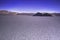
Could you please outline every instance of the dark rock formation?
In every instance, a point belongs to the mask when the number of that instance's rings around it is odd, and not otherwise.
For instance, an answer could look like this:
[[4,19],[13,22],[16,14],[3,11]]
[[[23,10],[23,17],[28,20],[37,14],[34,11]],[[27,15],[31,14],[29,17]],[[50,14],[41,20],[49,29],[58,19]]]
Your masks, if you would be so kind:
[[34,15],[32,16],[42,16],[42,13],[38,12]]
[[34,15],[32,16],[52,16],[52,15],[48,13],[43,13],[45,14],[38,12]]
[[44,13],[43,16],[52,16],[52,15],[48,13]]

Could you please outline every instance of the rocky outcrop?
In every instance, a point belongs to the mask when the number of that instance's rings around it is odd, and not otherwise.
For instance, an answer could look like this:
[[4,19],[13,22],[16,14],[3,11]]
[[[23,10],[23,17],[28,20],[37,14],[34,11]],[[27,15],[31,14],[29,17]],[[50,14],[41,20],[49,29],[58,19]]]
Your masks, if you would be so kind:
[[42,13],[38,12],[37,13],[32,16],[42,16]]
[[43,13],[38,12],[32,16],[52,16],[52,14],[47,13]]
[[52,15],[48,13],[44,13],[43,16],[52,16]]

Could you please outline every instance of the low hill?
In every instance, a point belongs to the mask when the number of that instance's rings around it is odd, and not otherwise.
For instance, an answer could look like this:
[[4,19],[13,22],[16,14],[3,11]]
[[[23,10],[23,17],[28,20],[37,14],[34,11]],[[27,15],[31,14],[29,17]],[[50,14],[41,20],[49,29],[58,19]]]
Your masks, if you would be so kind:
[[16,15],[17,13],[16,12],[12,12],[5,10],[0,10],[0,15]]

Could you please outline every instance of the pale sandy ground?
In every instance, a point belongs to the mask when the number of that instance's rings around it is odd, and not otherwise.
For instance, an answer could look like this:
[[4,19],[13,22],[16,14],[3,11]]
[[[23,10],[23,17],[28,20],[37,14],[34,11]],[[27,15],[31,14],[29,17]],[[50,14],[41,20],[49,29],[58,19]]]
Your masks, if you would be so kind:
[[23,16],[19,15],[14,15],[16,16],[11,15],[7,16],[9,15],[3,16],[0,15],[0,40],[60,40],[60,17],[43,17],[29,16],[24,16],[22,15]]

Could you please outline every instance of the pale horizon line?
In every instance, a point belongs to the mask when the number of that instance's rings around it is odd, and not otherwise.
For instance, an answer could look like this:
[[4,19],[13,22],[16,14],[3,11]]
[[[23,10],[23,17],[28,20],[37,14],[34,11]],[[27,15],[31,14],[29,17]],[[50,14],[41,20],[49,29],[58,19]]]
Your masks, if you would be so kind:
[[[36,12],[45,13],[60,13],[60,12],[48,11],[37,11],[33,12],[29,11],[31,12],[25,11],[16,11],[8,10],[4,10],[10,12],[22,13],[38,13]],[[2,10],[0,10],[0,11],[4,11]]]

